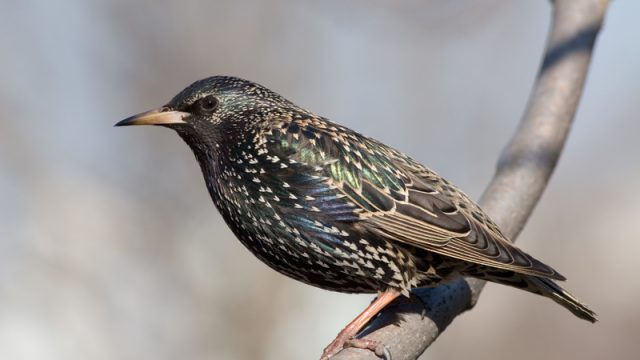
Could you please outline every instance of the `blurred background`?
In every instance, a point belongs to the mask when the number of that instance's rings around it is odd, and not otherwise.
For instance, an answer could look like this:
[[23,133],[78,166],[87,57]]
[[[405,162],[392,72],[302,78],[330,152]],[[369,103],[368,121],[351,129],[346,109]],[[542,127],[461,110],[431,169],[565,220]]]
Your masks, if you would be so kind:
[[[493,174],[497,156],[520,119],[539,64],[550,21],[549,1],[328,1],[137,1],[112,0],[4,1],[0,15],[0,292],[0,359],[315,359],[337,332],[373,299],[371,295],[345,295],[312,288],[275,273],[252,256],[232,235],[211,203],[192,153],[173,132],[160,128],[112,128],[114,123],[129,115],[161,105],[193,81],[214,74],[234,75],[257,81],[309,109],[399,148],[447,177],[477,199]],[[488,285],[476,308],[458,318],[421,359],[561,359],[633,359],[640,349],[640,266],[636,257],[640,250],[639,131],[640,30],[637,23],[640,1],[613,1],[597,45],[585,92],[569,142],[544,197],[517,244],[557,268],[569,279],[565,286],[594,308],[602,320],[594,325],[579,320],[551,301],[496,285]]]

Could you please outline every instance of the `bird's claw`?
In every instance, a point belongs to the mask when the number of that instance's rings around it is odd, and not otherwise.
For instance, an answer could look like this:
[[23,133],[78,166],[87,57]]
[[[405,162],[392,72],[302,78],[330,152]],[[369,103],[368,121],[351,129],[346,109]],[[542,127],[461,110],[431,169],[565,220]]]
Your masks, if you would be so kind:
[[391,353],[389,349],[386,345],[379,341],[372,340],[366,339],[357,339],[353,338],[355,339],[350,339],[345,342],[345,347],[353,347],[362,349],[366,349],[372,351],[377,356],[386,360],[392,360]]
[[334,341],[325,348],[320,360],[328,360],[331,358],[343,349],[348,347],[352,347],[372,351],[377,356],[385,360],[392,360],[391,352],[386,345],[379,341],[364,339],[351,338],[343,341],[341,344],[340,341]]

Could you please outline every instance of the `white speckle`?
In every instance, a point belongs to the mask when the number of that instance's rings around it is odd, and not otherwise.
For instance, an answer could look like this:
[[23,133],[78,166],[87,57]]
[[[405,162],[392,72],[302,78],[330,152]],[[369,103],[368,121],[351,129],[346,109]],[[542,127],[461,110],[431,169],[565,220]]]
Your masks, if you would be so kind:
[[[389,262],[389,266],[394,272],[399,273],[400,273],[400,270],[394,262]],[[384,260],[384,257],[383,258]]]
[[344,257],[348,257],[348,254],[343,251],[339,248],[336,247],[334,250],[334,253],[340,256]]
[[[375,254],[379,252],[373,247],[368,245],[366,245],[365,250],[369,252]],[[369,244],[368,243],[366,240],[362,239],[359,241],[364,244]]]

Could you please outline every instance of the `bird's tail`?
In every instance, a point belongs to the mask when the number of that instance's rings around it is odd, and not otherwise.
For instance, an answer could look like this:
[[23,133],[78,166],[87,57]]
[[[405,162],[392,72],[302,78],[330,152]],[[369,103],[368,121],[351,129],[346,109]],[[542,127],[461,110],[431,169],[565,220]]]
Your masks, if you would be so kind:
[[584,304],[582,303],[567,291],[551,280],[546,278],[534,276],[523,276],[529,287],[525,289],[539,294],[549,298],[567,309],[580,318],[592,322],[592,323],[597,321],[596,314]]
[[532,275],[517,273],[500,269],[490,268],[484,267],[481,272],[473,274],[477,277],[490,281],[514,287],[547,297],[564,307],[580,318],[593,322],[597,321],[596,314],[567,291],[550,279],[543,277]]

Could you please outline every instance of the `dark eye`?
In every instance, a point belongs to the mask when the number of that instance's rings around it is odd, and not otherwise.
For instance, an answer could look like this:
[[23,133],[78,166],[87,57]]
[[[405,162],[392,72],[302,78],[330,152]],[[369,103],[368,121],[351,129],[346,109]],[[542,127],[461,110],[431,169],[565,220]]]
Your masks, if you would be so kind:
[[199,109],[203,112],[210,112],[214,111],[217,107],[218,106],[218,102],[217,98],[211,95],[208,95],[198,101],[198,105]]

